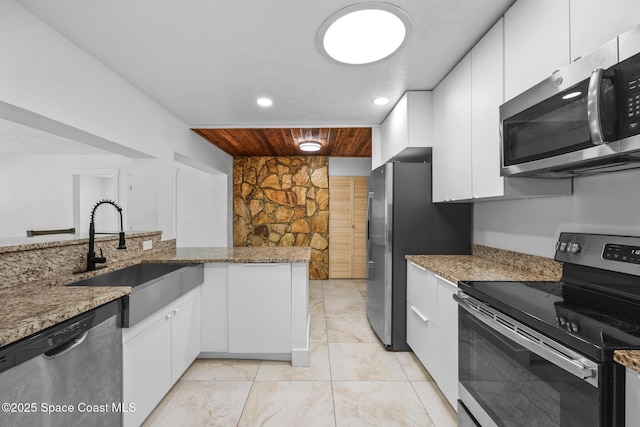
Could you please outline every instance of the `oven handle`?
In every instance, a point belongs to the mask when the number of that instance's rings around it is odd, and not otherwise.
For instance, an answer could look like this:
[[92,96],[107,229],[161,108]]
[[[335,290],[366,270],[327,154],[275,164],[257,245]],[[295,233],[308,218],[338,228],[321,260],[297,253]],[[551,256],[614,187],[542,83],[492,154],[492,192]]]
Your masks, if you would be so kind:
[[457,295],[452,295],[461,308],[494,330],[571,374],[598,388],[599,366],[594,362],[586,358],[520,323],[485,304],[461,292]]
[[600,102],[601,98],[601,86],[603,71],[602,67],[593,71],[589,80],[587,100],[587,113],[590,135],[594,145],[600,145],[604,143],[604,133],[602,127]]

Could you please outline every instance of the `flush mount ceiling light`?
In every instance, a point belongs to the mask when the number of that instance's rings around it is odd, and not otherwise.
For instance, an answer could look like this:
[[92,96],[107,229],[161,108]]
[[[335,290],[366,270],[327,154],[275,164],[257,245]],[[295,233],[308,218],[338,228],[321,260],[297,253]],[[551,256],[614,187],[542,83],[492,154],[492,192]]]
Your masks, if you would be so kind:
[[366,64],[376,62],[394,54],[402,47],[411,28],[411,22],[408,16],[402,9],[386,3],[368,2],[349,6],[335,13],[321,25],[316,42],[319,50],[338,62],[349,64]]
[[303,141],[299,143],[299,146],[300,150],[307,152],[313,152],[318,151],[320,150],[322,146],[319,142],[315,141],[310,141],[306,140],[308,141]]
[[373,100],[373,103],[376,105],[386,105],[389,101],[389,99],[385,97],[378,97]]
[[268,107],[272,106],[273,102],[271,99],[267,98],[260,98],[256,101],[259,106],[264,107]]

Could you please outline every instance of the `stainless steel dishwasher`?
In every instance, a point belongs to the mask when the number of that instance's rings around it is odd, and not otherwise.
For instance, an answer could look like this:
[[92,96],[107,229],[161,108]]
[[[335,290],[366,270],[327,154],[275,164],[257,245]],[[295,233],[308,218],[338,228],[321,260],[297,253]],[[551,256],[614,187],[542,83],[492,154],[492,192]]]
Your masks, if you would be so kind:
[[122,421],[122,411],[126,406],[122,401],[122,340],[120,326],[121,300],[116,300],[75,317],[15,343],[0,349],[0,402],[2,408],[0,425],[7,426],[120,426]]

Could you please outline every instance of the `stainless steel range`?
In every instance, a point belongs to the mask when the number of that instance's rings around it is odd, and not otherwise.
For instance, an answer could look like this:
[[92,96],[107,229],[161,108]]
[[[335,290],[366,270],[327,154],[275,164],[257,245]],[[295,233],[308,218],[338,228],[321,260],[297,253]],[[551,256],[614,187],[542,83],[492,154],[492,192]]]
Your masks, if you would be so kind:
[[624,368],[613,361],[613,352],[617,349],[640,349],[640,238],[634,237],[571,233],[562,233],[556,246],[555,259],[564,263],[560,282],[530,282],[468,281],[459,283],[460,293],[455,297],[459,305],[459,426],[499,426],[624,427]]

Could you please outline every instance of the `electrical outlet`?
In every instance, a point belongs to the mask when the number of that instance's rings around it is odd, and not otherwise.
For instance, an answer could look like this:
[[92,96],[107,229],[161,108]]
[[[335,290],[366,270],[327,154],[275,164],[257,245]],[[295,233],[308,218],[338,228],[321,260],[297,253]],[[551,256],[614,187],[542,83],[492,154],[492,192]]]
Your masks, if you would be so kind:
[[143,250],[148,250],[152,249],[153,245],[153,244],[152,240],[145,240],[147,241],[143,241]]

